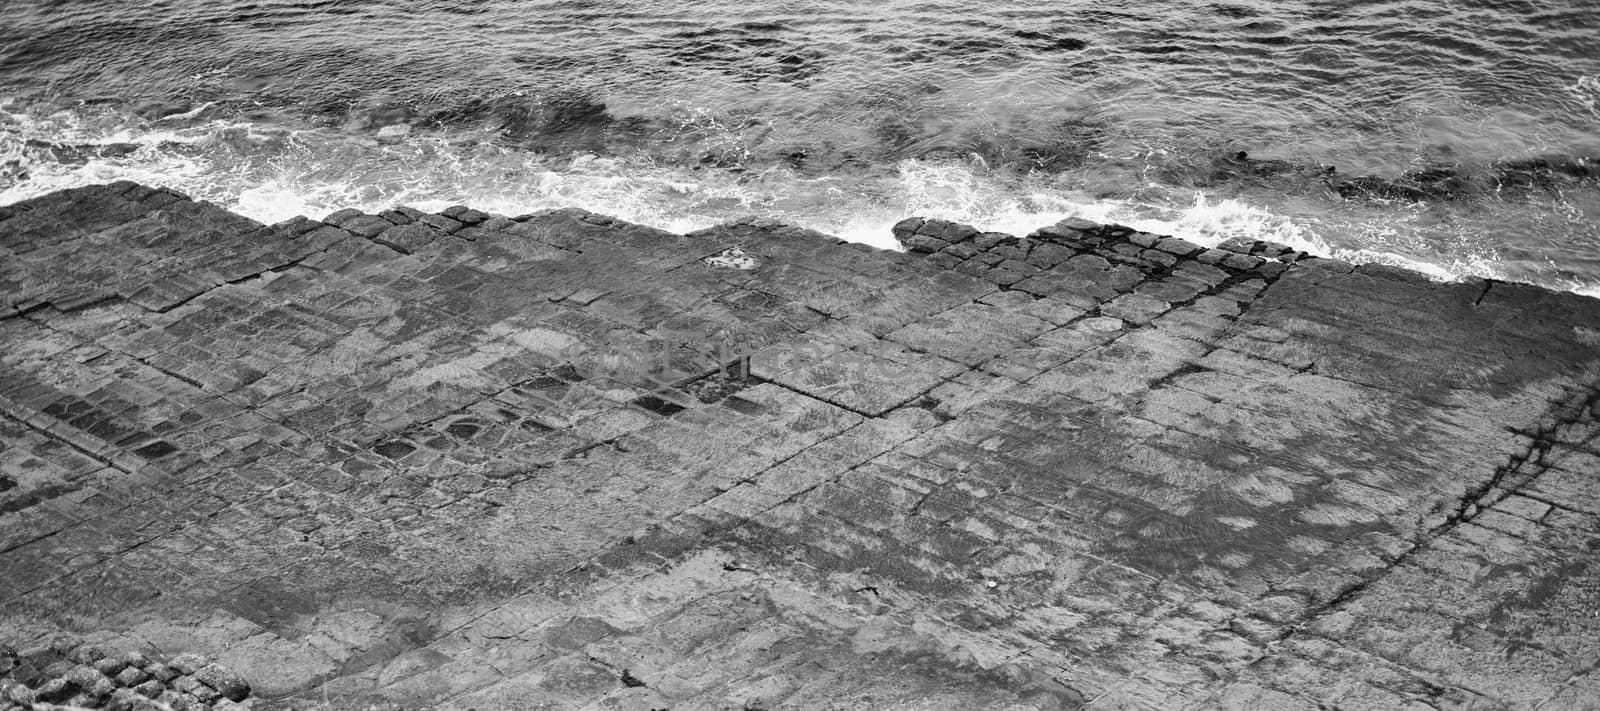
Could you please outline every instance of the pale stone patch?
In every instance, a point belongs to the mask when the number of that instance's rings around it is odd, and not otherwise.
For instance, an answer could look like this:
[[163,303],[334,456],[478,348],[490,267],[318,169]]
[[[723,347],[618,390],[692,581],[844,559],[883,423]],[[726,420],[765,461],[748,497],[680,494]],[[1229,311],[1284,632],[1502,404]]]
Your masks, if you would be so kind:
[[480,349],[454,360],[422,368],[393,382],[393,389],[422,390],[435,383],[447,383],[475,389],[486,385],[490,382],[482,370],[499,361],[510,348],[493,344],[484,344]]
[[1281,480],[1253,473],[1249,473],[1241,476],[1230,482],[1229,489],[1240,497],[1245,502],[1258,507],[1268,507],[1293,501],[1295,497],[1293,488]]
[[705,257],[702,261],[709,266],[716,268],[724,268],[748,271],[758,268],[761,264],[760,260],[748,253],[738,246],[730,247],[715,255]]
[[488,327],[489,333],[494,336],[506,339],[530,351],[556,359],[562,359],[570,356],[582,347],[582,342],[573,336],[557,331],[541,327],[534,327],[519,329],[509,323],[501,322]]
[[637,579],[611,589],[597,597],[590,605],[590,609],[610,624],[625,628],[638,625],[680,604],[682,600],[691,599],[748,585],[756,578],[751,572],[740,569],[732,555],[725,551],[712,549],[699,552],[666,572]]

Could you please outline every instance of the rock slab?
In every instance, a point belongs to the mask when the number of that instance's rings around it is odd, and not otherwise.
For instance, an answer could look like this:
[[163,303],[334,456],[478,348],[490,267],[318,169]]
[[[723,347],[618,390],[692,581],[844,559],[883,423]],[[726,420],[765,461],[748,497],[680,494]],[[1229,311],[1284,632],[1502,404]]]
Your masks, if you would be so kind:
[[353,212],[264,226],[169,191],[122,183],[60,192],[0,210],[0,644],[42,650],[64,634],[114,636],[144,658],[72,650],[22,676],[3,665],[5,703],[135,704],[134,697],[230,707],[649,708],[1584,708],[1600,695],[1600,567],[1600,301],[1504,282],[1435,283],[1403,270],[1345,264],[1265,243],[1200,244],[1074,219],[1020,238],[917,217],[894,227],[908,252],[884,252],[758,219],[679,236],[573,209],[506,218],[470,210]]

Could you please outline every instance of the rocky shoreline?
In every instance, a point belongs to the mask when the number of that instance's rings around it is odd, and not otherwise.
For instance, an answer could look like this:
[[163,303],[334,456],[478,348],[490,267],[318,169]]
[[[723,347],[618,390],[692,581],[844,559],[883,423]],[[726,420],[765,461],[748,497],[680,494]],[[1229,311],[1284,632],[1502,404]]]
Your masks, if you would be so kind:
[[888,708],[1584,708],[1600,695],[1597,546],[1600,534],[1600,301],[1501,281],[1437,283],[1403,269],[1338,262],[1262,242],[1201,245],[1073,219],[1020,238],[917,217],[893,228],[907,252],[886,252],[754,218],[681,236],[573,209],[506,218],[473,210],[348,212],[266,226],[166,190],[119,182],[0,207],[0,635],[7,702],[178,708]]

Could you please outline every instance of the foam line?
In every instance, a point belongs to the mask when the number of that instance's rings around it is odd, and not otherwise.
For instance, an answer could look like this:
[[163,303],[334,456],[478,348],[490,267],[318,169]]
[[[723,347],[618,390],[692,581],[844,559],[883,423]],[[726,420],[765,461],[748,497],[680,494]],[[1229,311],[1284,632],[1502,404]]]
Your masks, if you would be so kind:
[[[1507,270],[1492,249],[1466,244],[1419,259],[1391,223],[1376,231],[1352,215],[1286,215],[1258,199],[1226,198],[1155,184],[1112,195],[1086,193],[1037,176],[1018,176],[990,170],[978,160],[903,161],[896,165],[845,173],[803,175],[782,165],[746,172],[685,166],[639,154],[552,156],[522,151],[459,133],[419,131],[357,132],[213,120],[185,126],[65,112],[42,117],[16,113],[0,114],[0,164],[0,205],[76,186],[122,180],[167,186],[267,223],[302,215],[319,218],[344,207],[376,212],[401,204],[431,210],[466,203],[509,216],[573,206],[681,233],[754,214],[884,248],[897,248],[888,227],[908,215],[941,218],[1020,236],[1070,216],[1182,237],[1210,247],[1230,238],[1262,239],[1356,262],[1378,262],[1411,268],[1442,280],[1471,276],[1506,278]],[[1551,273],[1543,285],[1586,293],[1600,292],[1600,275],[1590,280]],[[93,157],[77,162],[59,160],[45,145],[61,144]],[[135,144],[138,149],[95,155],[94,146]]]

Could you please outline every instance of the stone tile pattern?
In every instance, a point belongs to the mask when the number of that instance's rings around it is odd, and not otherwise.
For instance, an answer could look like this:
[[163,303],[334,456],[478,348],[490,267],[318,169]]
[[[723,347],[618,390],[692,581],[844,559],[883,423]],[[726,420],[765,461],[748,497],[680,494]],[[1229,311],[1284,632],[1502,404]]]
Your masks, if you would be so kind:
[[1255,241],[1216,248],[1073,219],[1021,238],[916,218],[894,227],[907,252],[883,252],[758,219],[679,236],[572,209],[508,218],[470,210],[353,212],[265,227],[170,192],[124,183],[59,193],[0,209],[0,642],[33,649],[64,633],[117,635],[153,655],[202,654],[244,678],[253,708],[888,708],[1584,708],[1594,697],[1599,489],[1600,303],[1499,281],[1439,285],[1402,270],[1346,264]]
[[251,688],[244,679],[232,671],[192,653],[164,661],[150,656],[134,647],[116,648],[68,636],[60,636],[22,651],[0,646],[0,708],[10,710],[53,707],[121,709],[127,711],[150,710],[223,711],[248,707]]

